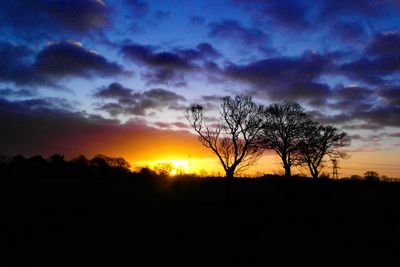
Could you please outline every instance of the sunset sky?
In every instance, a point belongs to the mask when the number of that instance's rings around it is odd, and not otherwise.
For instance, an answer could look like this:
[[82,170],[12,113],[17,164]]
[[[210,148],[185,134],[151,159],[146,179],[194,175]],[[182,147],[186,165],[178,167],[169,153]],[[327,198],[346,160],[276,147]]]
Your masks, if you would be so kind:
[[[367,1],[363,0],[189,0],[185,1],[121,0],[16,0],[0,2],[0,154],[49,155],[60,152],[70,159],[82,153],[90,158],[98,153],[126,158],[134,167],[154,164],[166,160],[198,172],[203,169],[211,173],[221,171],[214,155],[200,144],[188,125],[183,112],[192,103],[202,103],[211,117],[215,117],[221,95],[250,94],[255,102],[266,105],[284,100],[297,101],[320,122],[332,124],[345,130],[352,138],[352,145],[346,149],[352,157],[340,163],[340,176],[361,175],[368,170],[374,170],[383,175],[400,178],[400,0]],[[271,152],[267,152],[248,173],[279,173],[281,169],[278,158]],[[332,172],[329,162],[325,171]]]

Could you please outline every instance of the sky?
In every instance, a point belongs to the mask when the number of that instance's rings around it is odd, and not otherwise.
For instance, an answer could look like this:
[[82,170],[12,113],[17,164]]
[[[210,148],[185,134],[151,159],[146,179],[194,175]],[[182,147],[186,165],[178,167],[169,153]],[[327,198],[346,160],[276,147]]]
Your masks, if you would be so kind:
[[[81,154],[91,157],[99,153],[126,158],[133,166],[150,165],[160,161],[170,160],[194,171],[219,172],[218,162],[211,152],[201,146],[184,117],[184,109],[193,103],[203,104],[211,119],[216,117],[221,96],[243,94],[251,95],[256,103],[265,105],[286,100],[298,101],[318,122],[334,125],[346,131],[352,137],[352,145],[346,148],[351,158],[339,163],[341,176],[356,174],[361,175],[369,169],[391,177],[400,177],[400,18],[400,0],[383,0],[377,1],[349,0],[209,0],[166,1],[125,0],[16,0],[0,2],[0,152],[5,154],[46,155],[61,153],[69,159]],[[267,151],[257,165],[250,169],[252,173],[280,173],[281,167],[278,158],[272,153]],[[325,172],[332,172],[328,161]]]

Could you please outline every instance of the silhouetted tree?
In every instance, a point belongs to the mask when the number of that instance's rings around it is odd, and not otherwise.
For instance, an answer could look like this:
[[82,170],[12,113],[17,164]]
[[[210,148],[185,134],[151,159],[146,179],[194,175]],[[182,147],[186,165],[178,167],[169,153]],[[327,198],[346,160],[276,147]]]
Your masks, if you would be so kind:
[[264,114],[264,121],[265,121],[261,135],[261,140],[263,148],[274,150],[278,155],[281,158],[286,177],[291,177],[291,167],[297,163],[298,142],[303,135],[306,126],[312,123],[311,118],[298,103],[287,101],[284,102],[270,105]]
[[346,133],[330,125],[324,126],[314,122],[307,125],[302,131],[302,136],[297,144],[298,148],[298,153],[297,158],[299,163],[308,167],[313,178],[318,178],[321,170],[325,156],[327,156],[331,159],[343,159],[348,157],[347,154],[339,150],[341,148],[350,144],[350,139]]
[[351,175],[350,178],[352,180],[360,180],[363,178],[359,175]]
[[365,180],[374,181],[379,181],[380,179],[380,177],[378,173],[374,171],[368,171],[364,173],[364,178]]
[[90,163],[89,159],[88,159],[84,156],[83,155],[79,155],[79,156],[71,160],[71,162],[79,166],[88,166]]
[[173,164],[170,162],[161,162],[157,164],[156,165],[154,168],[158,175],[163,176],[169,176],[171,172],[174,168]]
[[95,163],[96,164],[100,167],[105,167],[116,168],[124,170],[129,171],[130,165],[124,158],[120,157],[114,158],[115,157],[110,157],[105,155],[99,154],[93,159],[92,160],[92,164],[94,159]]
[[54,154],[49,157],[49,162],[54,165],[56,166],[60,166],[64,164],[65,162],[64,155],[58,154]]
[[217,156],[226,174],[226,178],[233,178],[235,174],[254,164],[263,152],[257,141],[258,136],[263,124],[262,115],[264,111],[264,107],[258,105],[253,102],[250,96],[236,96],[235,98],[227,97],[223,97],[220,109],[220,120],[218,124],[212,127],[209,120],[204,113],[203,107],[199,105],[193,105],[187,109],[185,115],[191,126],[197,133],[202,144],[206,147],[210,148]]
[[107,162],[105,158],[101,155],[99,155],[91,159],[90,164],[93,168],[94,167],[101,169],[108,169],[110,167]]

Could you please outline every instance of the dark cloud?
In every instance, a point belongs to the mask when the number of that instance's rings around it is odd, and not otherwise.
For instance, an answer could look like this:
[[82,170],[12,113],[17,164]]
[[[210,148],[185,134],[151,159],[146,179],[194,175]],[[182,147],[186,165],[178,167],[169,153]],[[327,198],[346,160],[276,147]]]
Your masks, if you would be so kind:
[[0,81],[7,82],[12,82],[19,85],[35,84],[39,84],[43,85],[52,83],[44,77],[39,77],[31,67],[32,62],[34,58],[34,51],[25,46],[21,45],[17,45],[10,43],[4,42],[0,42]]
[[400,121],[397,119],[400,115],[400,107],[396,106],[386,105],[382,105],[380,106],[372,106],[368,109],[364,110],[345,111],[342,113],[334,115],[326,115],[319,112],[314,111],[312,114],[319,122],[324,123],[335,124],[339,124],[343,125],[343,128],[351,130],[357,129],[378,130],[383,129],[386,127],[400,127]]
[[321,30],[322,26],[326,26],[330,29],[333,27],[342,28],[343,32],[339,33],[346,38],[350,37],[349,33],[353,32],[358,35],[363,31],[354,23],[349,28],[345,29],[343,24],[334,24],[337,22],[344,21],[342,19],[356,21],[363,23],[368,22],[372,19],[377,18],[385,20],[396,19],[400,10],[400,5],[398,0],[388,0],[374,1],[354,0],[350,1],[346,0],[322,0],[318,1],[300,0],[255,0],[251,1],[243,0],[232,0],[233,3],[238,4],[244,7],[253,14],[256,21],[262,23],[267,26],[274,26],[283,27],[289,30],[297,31]]
[[106,98],[114,98],[119,99],[130,98],[132,94],[132,90],[128,88],[123,87],[121,84],[117,83],[111,83],[108,87],[104,87],[97,91],[94,95],[95,97]]
[[386,33],[377,33],[374,37],[367,45],[362,57],[351,62],[343,64],[341,68],[343,74],[353,79],[377,85],[383,85],[389,76],[400,73],[400,34],[397,32],[390,32]]
[[385,103],[388,103],[392,105],[399,106],[400,106],[400,86],[396,86],[398,87],[386,87],[379,90],[379,94],[383,99]]
[[287,99],[296,100],[308,100],[320,105],[319,100],[324,100],[330,93],[328,86],[322,83],[318,82],[318,78],[324,73],[330,71],[333,65],[332,60],[332,56],[328,55],[322,55],[311,52],[307,52],[299,57],[274,57],[252,62],[244,65],[231,64],[225,67],[224,71],[225,77],[250,84],[254,87],[257,92],[265,94],[273,100],[283,100]]
[[57,88],[63,87],[59,83],[58,78],[63,77],[90,77],[98,75],[105,76],[110,76],[120,74],[129,74],[119,65],[109,61],[102,56],[92,51],[85,48],[77,42],[69,41],[62,41],[49,44],[36,55],[33,51],[25,46],[2,42],[0,42],[0,81],[8,82],[12,82],[17,85],[32,86],[43,86]]
[[49,1],[45,0],[29,1],[24,1],[17,0],[13,1],[0,1],[0,25],[2,25],[3,29],[7,29],[15,35],[19,37],[35,36],[35,38],[42,38],[51,34],[55,34],[69,32],[83,32],[104,27],[110,22],[108,17],[110,10],[102,1],[94,0],[57,0]]
[[32,97],[36,95],[32,90],[22,89],[18,89],[2,88],[4,89],[0,89],[0,98],[15,97],[17,98],[22,97]]
[[359,110],[367,110],[371,108],[375,101],[377,97],[376,93],[372,89],[364,87],[356,86],[349,86],[345,87],[341,86],[338,86],[333,89],[332,98],[335,102],[329,104],[329,107],[338,110],[345,112],[349,112]]
[[342,40],[346,42],[360,42],[364,40],[368,35],[363,26],[363,25],[358,22],[353,22],[337,21],[332,25],[331,29],[331,33],[332,33],[337,36]]
[[387,135],[390,137],[400,138],[400,132],[397,132],[393,133]]
[[166,84],[176,86],[174,87],[186,86],[185,74],[186,75],[195,71],[199,72],[209,66],[210,61],[212,65],[212,59],[219,57],[221,54],[208,43],[201,43],[194,49],[176,49],[169,51],[159,51],[154,47],[135,44],[131,44],[123,46],[120,51],[125,57],[139,65],[146,67],[148,70],[141,75],[146,80],[148,84]]
[[71,41],[62,41],[58,42],[52,43],[39,52],[36,58],[33,68],[42,73],[51,76],[63,77],[70,76],[77,76],[88,77],[96,75],[105,75],[107,76],[121,74],[124,72],[122,66],[112,62],[109,62],[107,59],[93,51],[86,49],[79,43]]
[[230,19],[226,19],[219,22],[210,23],[208,26],[209,28],[209,36],[223,40],[232,40],[236,42],[239,42],[247,47],[255,47],[262,51],[270,53],[274,51],[270,45],[271,41],[269,36],[260,30],[256,29],[257,28],[243,26],[239,21]]
[[388,58],[370,59],[364,57],[359,59],[352,62],[346,63],[341,66],[341,72],[346,76],[354,80],[363,82],[375,85],[382,85],[385,81],[384,77],[392,74],[400,69],[400,62],[396,59],[392,58]]
[[148,115],[148,111],[153,110],[160,110],[165,108],[170,109],[179,109],[182,105],[178,102],[187,100],[184,97],[168,90],[157,88],[142,92],[138,92],[128,88],[123,87],[121,84],[113,83],[108,86],[101,88],[94,93],[94,96],[99,98],[115,100],[117,102],[112,102],[99,104],[98,110],[103,110],[113,116],[116,116],[121,114],[128,115],[138,115],[143,116]]
[[400,56],[400,32],[386,32],[384,33],[380,33],[376,34],[372,40],[367,46],[365,50],[366,55],[376,56],[380,57],[381,56],[388,57],[386,56],[391,56],[399,58]]
[[308,18],[308,15],[310,8],[305,1],[291,0],[272,0],[268,1],[258,0],[253,1],[239,0],[233,0],[235,3],[239,3],[245,6],[249,9],[255,12],[258,20],[271,20],[274,24],[288,28],[295,29],[308,29],[311,25]]
[[325,0],[320,3],[321,5],[319,15],[320,19],[327,20],[337,16],[348,16],[353,17],[357,16],[367,18],[388,16],[386,15],[392,14],[393,9],[397,9],[400,7],[397,0],[368,1],[360,0],[354,0],[350,1],[344,0]]
[[[209,156],[206,150],[199,150],[197,137],[186,131],[178,131],[162,130],[150,127],[140,120],[131,120],[123,124],[116,120],[106,119],[97,115],[92,115],[80,112],[73,112],[59,107],[52,101],[38,99],[34,101],[14,101],[0,100],[0,124],[8,127],[2,127],[0,139],[1,152],[8,154],[22,154],[29,156],[40,154],[48,156],[54,153],[63,153],[68,159],[83,153],[90,158],[98,153],[113,156],[121,156],[131,161],[148,160],[153,160],[155,156],[153,148],[157,148],[157,157],[170,155],[170,151],[180,151],[182,155],[195,154],[199,156]],[[141,153],[131,153],[139,150]]]

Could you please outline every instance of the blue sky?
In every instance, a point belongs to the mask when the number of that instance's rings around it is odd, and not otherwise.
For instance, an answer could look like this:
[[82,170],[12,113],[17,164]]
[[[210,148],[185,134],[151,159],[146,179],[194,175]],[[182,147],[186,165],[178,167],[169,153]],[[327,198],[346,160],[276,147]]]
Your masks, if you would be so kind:
[[[44,153],[56,150],[65,150],[65,146],[43,142],[42,138],[59,134],[36,123],[55,115],[62,122],[64,117],[75,119],[61,126],[79,131],[82,125],[113,125],[117,128],[129,124],[150,127],[156,131],[188,130],[182,116],[184,108],[194,102],[199,102],[215,112],[219,96],[250,93],[257,102],[267,104],[284,100],[298,101],[321,122],[333,124],[346,130],[353,138],[353,151],[386,151],[399,156],[400,144],[400,31],[400,0],[365,1],[323,0],[278,0],[155,1],[135,0],[114,1],[110,0],[49,0],[27,1],[17,0],[0,2],[0,108],[4,125],[11,118],[15,122],[9,126],[3,140],[6,153]],[[47,133],[28,143],[23,133],[31,130]],[[18,124],[28,113],[31,117],[31,123]],[[48,145],[44,150],[34,143]]]

